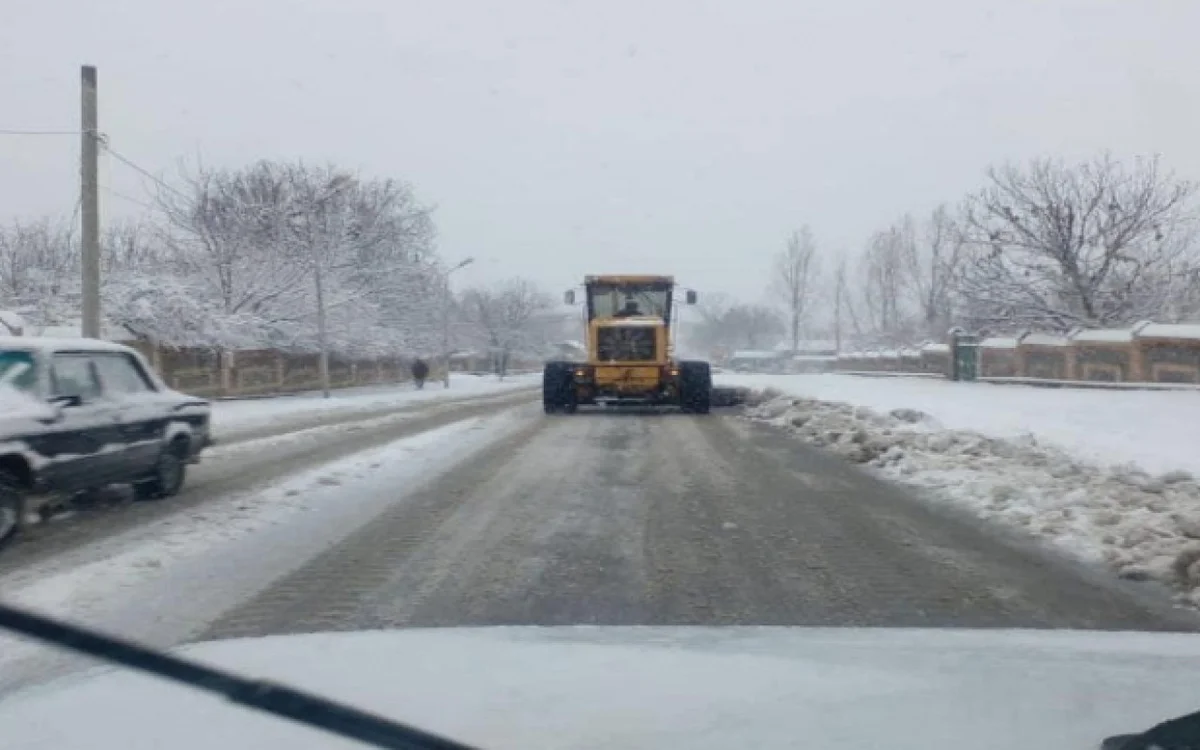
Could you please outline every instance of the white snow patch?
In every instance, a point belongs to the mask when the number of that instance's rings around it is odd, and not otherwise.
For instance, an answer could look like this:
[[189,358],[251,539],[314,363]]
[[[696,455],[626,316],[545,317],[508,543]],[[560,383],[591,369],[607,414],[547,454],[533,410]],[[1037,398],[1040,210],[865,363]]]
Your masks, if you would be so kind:
[[1034,333],[1029,333],[1020,337],[1017,342],[1024,344],[1040,346],[1067,346],[1071,343],[1067,338],[1048,334]]
[[1166,338],[1189,339],[1200,339],[1200,323],[1189,323],[1165,324],[1151,323],[1138,328],[1138,338]]
[[10,336],[19,336],[23,335],[26,325],[24,319],[18,313],[8,310],[0,310],[0,334]]
[[[50,418],[54,416],[54,409],[43,401],[5,382],[0,382],[0,418],[5,426],[0,428],[0,432],[8,432],[12,429],[8,427],[9,420],[21,420],[25,422],[31,419]],[[40,430],[33,428],[37,431],[45,430],[44,425]],[[32,429],[24,425],[23,429]]]
[[411,384],[375,386],[334,391],[327,400],[319,394],[310,394],[212,402],[212,430],[219,440],[257,428],[294,422],[317,415],[337,413],[363,413],[425,402],[460,399],[466,396],[478,396],[528,388],[540,383],[540,374],[511,376],[502,381],[495,378],[452,374],[450,388],[444,388],[441,382],[427,382],[424,389],[418,390]]
[[1017,345],[1017,339],[1013,338],[994,337],[984,339],[980,344],[981,348],[990,349],[1015,349]]
[[717,384],[761,389],[773,388],[782,393],[826,401],[847,402],[883,412],[898,408],[912,408],[930,415],[930,426],[970,430],[992,437],[1009,438],[1035,437],[1040,444],[1052,444],[1085,462],[1106,466],[1132,463],[1151,473],[1185,470],[1200,475],[1200,391],[1123,391],[1045,388],[1027,386],[953,382],[940,378],[866,378],[843,374],[758,375],[721,374]]
[[1081,330],[1076,332],[1070,336],[1071,340],[1077,342],[1120,343],[1129,342],[1133,340],[1133,329],[1093,329],[1091,330]]

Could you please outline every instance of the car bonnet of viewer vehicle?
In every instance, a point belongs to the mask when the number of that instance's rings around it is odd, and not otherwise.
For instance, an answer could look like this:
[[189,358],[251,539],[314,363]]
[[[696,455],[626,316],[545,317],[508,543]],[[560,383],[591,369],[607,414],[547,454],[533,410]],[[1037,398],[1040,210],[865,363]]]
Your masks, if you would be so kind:
[[[60,644],[89,645],[108,658],[147,660],[158,672],[297,719],[323,715],[379,747],[429,748],[488,747],[690,748],[849,748],[1010,750],[1014,748],[1097,748],[1104,738],[1153,726],[1149,734],[1106,745],[1110,748],[1195,748],[1200,721],[1195,713],[1162,723],[1194,709],[1196,675],[1200,669],[1200,634],[966,630],[612,627],[429,629],[294,635],[199,644],[185,649],[186,658],[244,675],[258,675],[340,700],[347,711],[220,673],[205,672],[173,656],[126,649],[80,629],[0,605],[0,627],[14,627]],[[102,750],[169,746],[177,750],[284,747],[293,750],[339,747],[324,733],[216,704],[207,696],[126,672],[105,671],[72,677],[0,700],[2,746]],[[350,706],[401,720],[451,740],[363,720]]]

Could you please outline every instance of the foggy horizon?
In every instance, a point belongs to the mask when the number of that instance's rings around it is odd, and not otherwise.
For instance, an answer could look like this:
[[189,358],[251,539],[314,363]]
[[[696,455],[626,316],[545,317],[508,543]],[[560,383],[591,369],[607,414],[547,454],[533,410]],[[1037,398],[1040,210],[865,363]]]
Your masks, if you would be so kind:
[[[1200,19],[1200,6],[1179,2],[976,2],[871,0],[816,6],[767,1],[735,6],[674,0],[654,4],[545,2],[438,5],[376,1],[241,4],[223,0],[195,7],[136,0],[105,6],[64,0],[13,7],[0,35],[0,88],[6,99],[0,128],[77,129],[79,64],[99,68],[101,128],[117,151],[171,183],[181,162],[234,168],[261,158],[327,163],[412,183],[419,198],[436,207],[440,254],[451,263],[470,255],[478,261],[455,278],[458,286],[513,276],[528,277],[556,295],[589,273],[646,272],[669,274],[704,293],[725,292],[750,302],[764,297],[770,261],[793,229],[809,224],[825,257],[859,251],[871,233],[910,211],[919,216],[980,186],[988,164],[1044,156],[1162,154],[1164,165],[1185,177],[1200,176],[1200,147],[1193,145],[1197,83],[1168,73],[1189,68],[1187,33]],[[0,136],[6,168],[0,176],[4,220],[71,214],[77,195],[77,138]],[[105,219],[138,216],[152,200],[149,180],[107,157],[101,163]]]

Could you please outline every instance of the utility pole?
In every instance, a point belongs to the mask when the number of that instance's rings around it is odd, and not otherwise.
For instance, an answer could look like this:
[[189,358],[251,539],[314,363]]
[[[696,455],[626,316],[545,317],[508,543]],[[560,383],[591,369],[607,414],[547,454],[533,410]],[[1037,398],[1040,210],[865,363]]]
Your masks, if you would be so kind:
[[97,69],[93,66],[83,66],[81,73],[81,191],[82,291],[82,333],[83,337],[99,339],[101,335],[100,273],[99,225],[98,160],[99,144],[97,98]]
[[331,397],[331,384],[329,364],[329,350],[327,338],[326,312],[325,308],[322,269],[322,265],[318,256],[314,263],[314,274],[315,292],[317,307],[317,334],[319,350],[319,375],[322,387],[323,397],[327,399]]
[[451,302],[450,275],[454,272],[474,262],[474,257],[468,257],[457,265],[447,270],[443,276],[442,313],[442,343],[443,379],[444,388],[450,388],[450,362],[449,321]]

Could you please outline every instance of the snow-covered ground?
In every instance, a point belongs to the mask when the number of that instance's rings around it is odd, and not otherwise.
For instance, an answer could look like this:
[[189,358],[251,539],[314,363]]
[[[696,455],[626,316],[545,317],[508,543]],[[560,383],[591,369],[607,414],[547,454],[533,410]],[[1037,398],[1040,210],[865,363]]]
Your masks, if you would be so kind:
[[895,479],[926,489],[925,495],[969,509],[984,518],[1020,529],[1084,560],[1109,565],[1125,578],[1156,580],[1178,590],[1180,600],[1200,607],[1200,485],[1192,476],[1200,471],[1200,394],[1180,392],[1075,391],[923,380],[860,378],[838,375],[750,376],[724,376],[719,382],[766,390],[766,398],[749,410],[750,416],[772,422],[803,439]]
[[[80,548],[0,579],[4,600],[164,647],[185,640],[215,617],[370,520],[410,492],[536,416],[537,411],[521,409],[492,417],[467,419],[320,466],[259,491],[233,494]],[[26,642],[0,637],[0,690],[49,674],[79,662]]]
[[917,409],[931,416],[938,427],[972,430],[994,437],[1010,438],[1032,435],[1041,442],[1053,444],[1086,461],[1103,465],[1133,463],[1147,471],[1157,473],[1183,469],[1200,474],[1200,391],[1111,391],[952,382],[940,379],[867,377],[835,374],[761,375],[722,373],[716,377],[718,385],[737,385],[759,389],[768,387],[814,399],[855,404],[884,412],[899,408]]
[[418,390],[411,384],[385,385],[335,390],[327,400],[318,393],[236,400],[214,401],[213,406],[213,430],[218,439],[265,427],[283,426],[324,414],[370,414],[381,410],[401,408],[407,405],[439,400],[450,400],[528,388],[540,384],[540,374],[511,376],[501,381],[490,375],[452,374],[450,388],[444,388],[440,381],[427,383],[424,389]]

